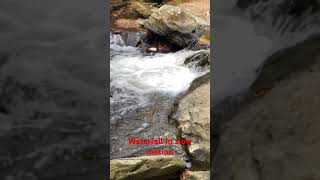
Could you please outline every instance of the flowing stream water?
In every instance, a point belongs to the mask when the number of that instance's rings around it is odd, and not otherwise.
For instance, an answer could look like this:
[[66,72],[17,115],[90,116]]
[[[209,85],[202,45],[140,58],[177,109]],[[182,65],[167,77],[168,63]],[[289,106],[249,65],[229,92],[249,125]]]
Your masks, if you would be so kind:
[[[186,91],[194,79],[205,73],[188,66],[184,64],[185,59],[199,51],[182,50],[174,53],[149,55],[143,53],[141,49],[125,45],[122,40],[120,35],[110,35],[111,43],[110,77],[111,97],[111,106],[113,108],[115,114],[120,115],[131,109],[147,106],[150,100],[147,95],[158,93],[173,98],[180,93]],[[120,116],[112,116],[113,119]]]
[[[178,133],[177,129],[174,124],[168,123],[168,117],[173,109],[173,105],[176,96],[187,91],[194,79],[204,74],[208,71],[192,65],[185,65],[184,62],[187,58],[201,51],[181,50],[177,52],[164,54],[160,53],[152,54],[145,53],[139,48],[125,45],[120,35],[110,33],[110,89],[111,95],[110,99],[111,131],[111,158],[125,157],[133,155],[141,151],[144,156],[146,149],[156,148],[153,146],[137,146],[129,145],[126,141],[127,136],[131,136],[137,138],[145,138],[149,139],[160,135],[175,138]],[[178,154],[183,154],[181,146],[169,146]]]

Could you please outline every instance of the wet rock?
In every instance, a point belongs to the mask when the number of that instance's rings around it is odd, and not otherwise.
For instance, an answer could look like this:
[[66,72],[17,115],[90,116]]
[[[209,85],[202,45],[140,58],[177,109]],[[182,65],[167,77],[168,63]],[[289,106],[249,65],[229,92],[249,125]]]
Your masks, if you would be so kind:
[[194,44],[197,40],[204,32],[209,31],[210,27],[208,22],[192,13],[191,11],[177,7],[169,5],[164,5],[151,15],[143,24],[145,28],[156,34],[169,40],[176,45],[182,47],[186,47],[190,44]]
[[[175,126],[175,125],[169,122],[168,117],[172,110],[174,101],[171,97],[154,93],[156,94],[146,94],[145,97],[150,98],[150,102],[148,102],[148,106],[137,107],[133,107],[129,110],[124,112],[118,112],[118,108],[127,107],[131,104],[116,104],[111,107],[111,117],[113,118],[110,122],[110,138],[111,150],[110,154],[112,159],[130,157],[144,156],[148,154],[148,150],[161,149],[169,149],[173,151],[174,155],[182,157],[185,153],[180,144],[130,144],[127,138],[148,139],[154,138],[156,139],[160,137],[173,139],[173,143],[177,138],[178,131]],[[147,122],[148,126],[145,125]]]
[[137,32],[123,31],[121,31],[120,34],[123,40],[126,45],[126,46],[130,46],[137,47],[142,41],[145,36],[146,36],[146,32],[141,31]]
[[187,151],[191,161],[194,168],[200,168],[209,167],[210,159],[210,83],[211,82],[207,81],[201,85],[190,92],[181,99],[179,100],[179,104],[176,113],[173,117],[178,123],[178,127],[180,131],[182,139],[188,139],[192,140],[192,144],[186,145]]
[[194,47],[196,47],[192,49],[195,50],[206,49],[210,48],[210,32],[206,32],[205,34],[200,36],[197,41],[197,42]]
[[163,37],[153,33],[149,31],[148,31],[146,36],[143,40],[143,42],[140,47],[146,50],[147,52],[149,48],[156,48],[157,50],[157,52],[164,53],[175,52],[182,49],[182,48],[175,45],[176,44],[171,43],[171,41],[167,39],[164,39]]
[[129,158],[115,159],[110,161],[110,180],[116,180],[133,179],[138,180],[159,178],[166,179],[177,177],[178,173],[186,168],[186,163],[178,157],[169,155],[171,156],[145,156]]
[[200,52],[193,55],[185,59],[184,63],[185,64],[199,71],[200,72],[202,72],[209,69],[210,67],[210,51],[208,50],[204,51],[200,51]]

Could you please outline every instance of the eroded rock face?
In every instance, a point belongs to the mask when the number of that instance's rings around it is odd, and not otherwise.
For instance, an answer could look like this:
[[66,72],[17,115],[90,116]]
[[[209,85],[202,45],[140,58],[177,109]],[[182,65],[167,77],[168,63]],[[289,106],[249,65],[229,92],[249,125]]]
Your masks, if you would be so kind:
[[175,115],[176,116],[172,117],[178,121],[178,127],[181,133],[181,137],[184,139],[192,139],[192,144],[187,146],[188,154],[194,166],[208,167],[210,162],[210,82],[208,81],[201,85],[188,94],[179,101],[179,106]]
[[137,180],[150,179],[165,179],[176,178],[180,172],[186,168],[186,163],[178,157],[169,155],[171,156],[145,156],[130,158],[115,159],[110,161],[110,180],[116,180],[133,179]]
[[201,36],[204,32],[209,31],[210,27],[207,21],[195,15],[189,10],[169,5],[164,5],[151,15],[143,24],[145,28],[156,34],[171,40],[171,42],[181,47],[185,47],[191,44],[196,42],[199,36]]

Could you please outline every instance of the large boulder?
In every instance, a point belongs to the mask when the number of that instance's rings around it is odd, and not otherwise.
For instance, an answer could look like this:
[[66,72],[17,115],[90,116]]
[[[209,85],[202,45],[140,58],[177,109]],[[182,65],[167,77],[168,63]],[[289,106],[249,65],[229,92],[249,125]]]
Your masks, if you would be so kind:
[[143,23],[144,27],[152,32],[157,35],[161,36],[165,38],[176,45],[181,47],[185,47],[191,44],[194,44],[201,35],[210,30],[210,24],[205,20],[197,16],[187,9],[183,9],[175,6],[168,5],[164,5],[156,11]]
[[[199,86],[194,89],[192,85],[190,90],[185,97],[179,100],[179,104],[176,113],[173,117],[178,123],[178,127],[181,134],[181,138],[186,139],[192,140],[192,144],[186,146],[187,151],[193,166],[197,168],[204,168],[209,167],[210,159],[210,85],[209,76],[205,76],[199,79],[194,82],[203,81]],[[206,81],[202,80],[204,77]]]
[[181,172],[187,167],[185,162],[179,158],[175,156],[171,155],[169,156],[166,155],[162,156],[146,156],[129,158],[115,159],[110,161],[110,180],[120,180],[133,179],[137,180],[150,179],[158,178],[159,179],[165,179],[177,177],[180,171]]

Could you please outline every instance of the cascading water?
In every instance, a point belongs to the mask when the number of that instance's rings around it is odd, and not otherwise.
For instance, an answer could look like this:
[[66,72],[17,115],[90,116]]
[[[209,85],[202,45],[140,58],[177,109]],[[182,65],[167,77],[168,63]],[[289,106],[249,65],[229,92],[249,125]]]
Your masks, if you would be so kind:
[[[194,63],[184,64],[187,58],[201,52],[197,51],[182,50],[174,53],[163,54],[159,53],[155,54],[147,54],[138,48],[125,45],[119,34],[110,34],[111,43],[110,48],[111,52],[110,57],[110,89],[111,95],[110,99],[111,133],[111,158],[127,157],[140,152],[145,156],[145,150],[155,148],[154,145],[146,146],[136,146],[128,144],[125,140],[128,136],[144,138],[148,138],[160,136],[175,138],[178,132],[176,127],[168,122],[168,117],[172,110],[175,97],[179,94],[187,91],[193,80],[209,71],[205,68],[194,67]],[[175,151],[176,155],[183,155],[184,153],[179,145],[170,145],[169,148]]]
[[125,46],[123,41],[120,35],[111,34],[111,51],[110,72],[111,80],[110,84],[111,90],[111,107],[116,108],[114,113],[118,114],[125,113],[124,111],[134,108],[142,107],[148,105],[148,95],[158,93],[168,96],[173,97],[182,92],[187,90],[193,80],[204,73],[184,65],[184,60],[188,57],[198,52],[199,51],[194,51],[182,50],[174,53],[150,55],[146,55],[140,49],[135,47]]

